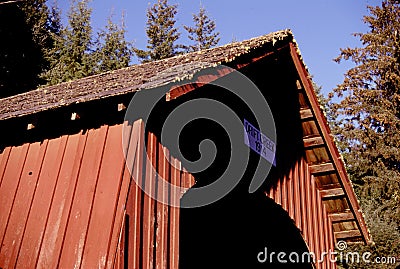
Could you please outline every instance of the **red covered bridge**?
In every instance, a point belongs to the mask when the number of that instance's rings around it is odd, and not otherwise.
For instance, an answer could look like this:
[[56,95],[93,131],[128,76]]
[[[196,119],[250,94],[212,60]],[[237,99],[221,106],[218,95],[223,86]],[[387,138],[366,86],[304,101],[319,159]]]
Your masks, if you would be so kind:
[[[334,250],[337,241],[370,243],[371,239],[354,192],[324,116],[319,106],[311,81],[291,32],[285,30],[241,42],[110,72],[40,89],[3,99],[0,103],[0,124],[3,135],[0,144],[0,268],[210,268],[243,264],[250,268],[268,266],[257,260],[258,254],[266,249],[277,252],[315,253],[316,257]],[[241,120],[248,116],[246,110],[234,97],[212,85],[216,81],[230,78],[230,70],[237,70],[249,78],[260,90],[270,106],[275,122],[277,139],[276,166],[272,168],[258,192],[249,195],[246,179],[224,198],[212,204],[197,208],[178,208],[160,202],[183,197],[197,187],[206,185],[225,169],[231,151],[222,132],[208,122],[197,122],[181,136],[182,153],[189,159],[197,159],[199,142],[211,136],[215,141],[218,152],[211,168],[203,172],[187,172],[174,149],[161,142],[161,133],[164,120],[179,105],[198,98],[207,98],[220,101],[232,109]],[[126,121],[124,116],[130,100],[139,92],[144,94],[158,88],[166,89],[165,98],[158,102],[147,123],[142,120]],[[322,261],[285,264],[272,263],[270,268],[336,268],[336,264],[327,258]],[[261,158],[253,152],[247,173],[252,173],[252,164]],[[155,200],[143,192],[142,188],[155,190]],[[160,181],[161,176],[179,189],[171,188]],[[196,63],[190,70],[179,65]],[[229,68],[210,68],[224,65]]]

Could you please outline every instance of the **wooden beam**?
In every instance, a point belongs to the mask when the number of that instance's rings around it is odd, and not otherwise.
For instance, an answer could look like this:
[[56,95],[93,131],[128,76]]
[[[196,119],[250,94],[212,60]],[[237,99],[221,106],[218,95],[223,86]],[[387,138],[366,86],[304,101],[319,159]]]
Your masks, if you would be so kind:
[[315,137],[303,138],[304,148],[308,148],[321,146],[324,145],[324,141],[322,137],[319,136]]
[[235,71],[235,69],[228,67],[223,66],[219,66],[208,70],[208,73],[198,75],[194,81],[189,81],[181,85],[172,86],[170,90],[166,94],[166,101],[170,101],[175,99],[202,86],[213,82],[220,78],[221,78]]
[[296,85],[298,90],[302,90],[303,88],[301,84],[300,80],[296,80]]
[[360,237],[362,236],[359,230],[350,230],[346,231],[334,232],[334,233],[336,240],[345,239],[349,238]]
[[300,112],[300,116],[301,120],[306,120],[312,118],[313,118],[313,114],[311,110],[312,109],[301,109]]
[[342,188],[334,188],[336,189],[332,189],[320,190],[320,193],[322,197],[322,199],[331,199],[336,198],[342,196],[346,195],[345,194]]
[[330,213],[329,216],[331,219],[331,220],[333,223],[342,222],[355,220],[354,216],[352,212],[342,212],[338,213]]
[[27,126],[27,130],[31,130],[35,128],[36,127],[34,123],[29,123]]
[[118,113],[119,112],[126,110],[126,105],[125,107],[124,103],[119,103],[117,106]]
[[324,164],[320,164],[312,165],[310,166],[310,170],[311,174],[316,174],[323,173],[334,172],[335,170],[335,168],[333,164],[331,163],[322,163]]
[[80,115],[75,112],[74,111],[71,115],[71,119],[72,121],[80,119]]
[[320,189],[327,189],[338,188],[342,188],[341,184],[337,182],[337,183],[326,184],[322,185]]

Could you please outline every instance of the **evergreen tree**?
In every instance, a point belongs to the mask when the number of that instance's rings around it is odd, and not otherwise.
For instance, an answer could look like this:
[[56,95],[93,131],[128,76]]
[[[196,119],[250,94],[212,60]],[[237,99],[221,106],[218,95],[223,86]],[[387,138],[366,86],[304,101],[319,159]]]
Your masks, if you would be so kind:
[[[338,96],[339,101],[331,102],[331,112],[337,121],[333,127],[346,163],[348,171],[367,216],[374,240],[378,244],[371,249],[379,252],[375,254],[384,255],[393,254],[393,251],[399,251],[400,210],[399,206],[400,194],[400,34],[400,7],[398,1],[390,0],[384,0],[381,6],[369,7],[370,14],[364,17],[364,21],[369,27],[369,32],[356,34],[364,45],[359,48],[350,48],[342,49],[340,55],[335,61],[350,60],[355,63],[355,67],[347,71],[344,81],[331,93],[330,97]],[[389,229],[393,233],[390,240],[387,234]],[[376,268],[371,264],[369,268]]]
[[209,18],[204,7],[200,7],[200,10],[198,14],[193,14],[193,20],[195,24],[195,27],[184,26],[184,28],[188,33],[188,38],[194,42],[194,44],[189,46],[185,46],[185,48],[188,52],[193,51],[198,51],[204,49],[208,49],[217,45],[220,39],[219,37],[219,32],[215,32],[216,26],[215,22]]
[[144,62],[163,59],[171,57],[178,53],[177,49],[181,48],[181,46],[175,44],[178,39],[180,34],[175,26],[176,21],[175,16],[177,12],[177,5],[169,5],[167,0],[157,0],[159,1],[147,10],[147,27],[146,32],[148,40],[147,50],[141,50],[137,49],[135,50],[138,57]]
[[88,0],[83,0],[78,2],[74,0],[70,8],[68,15],[68,26],[63,28],[60,32],[55,41],[54,46],[50,54],[50,59],[51,65],[49,71],[43,75],[50,84],[55,84],[84,77],[92,74],[94,63],[91,53],[92,44],[91,9],[88,5]]
[[50,27],[52,19],[44,0],[28,0],[23,2],[5,3],[0,5],[0,34],[2,41],[0,45],[0,97],[4,97],[34,89],[40,84],[44,82],[39,75],[49,67],[49,63],[46,57],[47,52],[51,49],[53,42],[52,33],[57,30]]
[[100,31],[97,38],[96,45],[96,50],[94,56],[96,63],[96,73],[119,69],[128,66],[133,55],[133,52],[131,43],[127,42],[125,38],[126,31],[123,19],[121,24],[123,25],[119,26],[112,22],[112,18],[110,17],[106,26],[105,29]]

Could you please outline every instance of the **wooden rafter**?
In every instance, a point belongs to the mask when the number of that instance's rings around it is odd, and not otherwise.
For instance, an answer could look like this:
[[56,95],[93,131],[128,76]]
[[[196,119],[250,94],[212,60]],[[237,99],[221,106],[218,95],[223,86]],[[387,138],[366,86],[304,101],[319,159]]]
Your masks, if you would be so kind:
[[311,110],[312,109],[301,109],[300,112],[300,116],[301,120],[306,120],[312,118],[313,118],[313,114]]
[[307,148],[316,147],[324,145],[324,141],[322,137],[318,136],[316,137],[311,137],[303,138],[304,147]]
[[352,238],[356,237],[360,237],[362,236],[359,230],[350,230],[346,231],[334,232],[335,237],[337,240],[344,239]]
[[311,165],[310,167],[310,171],[312,174],[327,173],[331,172],[335,172],[335,168],[333,164],[331,163],[321,163],[323,164],[319,164]]
[[338,222],[350,221],[354,220],[354,216],[352,212],[340,212],[338,213],[330,213],[329,216],[331,219],[331,220],[333,223]]
[[346,195],[345,194],[342,188],[334,188],[336,189],[332,189],[320,190],[320,192],[323,200],[324,199],[333,199],[339,197]]

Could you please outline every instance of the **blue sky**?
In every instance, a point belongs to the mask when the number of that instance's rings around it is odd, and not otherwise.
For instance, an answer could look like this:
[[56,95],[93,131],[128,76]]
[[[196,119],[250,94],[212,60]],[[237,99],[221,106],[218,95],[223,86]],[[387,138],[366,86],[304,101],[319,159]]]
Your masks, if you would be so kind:
[[[239,41],[266,34],[271,32],[288,28],[292,29],[299,46],[305,62],[316,83],[322,86],[325,94],[330,91],[343,80],[343,75],[346,70],[351,67],[351,63],[336,64],[332,59],[338,56],[340,48],[360,46],[358,39],[351,33],[367,31],[367,26],[362,22],[362,17],[368,13],[367,5],[379,5],[382,1],[372,0],[309,0],[301,1],[297,0],[281,1],[255,0],[239,1],[229,0],[201,0],[209,14],[216,22],[221,39],[220,45],[231,42],[233,38]],[[92,25],[95,31],[104,26],[109,15],[114,12],[114,21],[119,22],[123,10],[126,14],[125,21],[128,30],[127,39],[133,41],[137,48],[146,48],[146,38],[145,29],[147,8],[156,1],[128,0],[93,0],[90,4],[93,10],[92,19]],[[192,14],[198,11],[201,1],[183,0],[170,0],[170,4],[178,4],[177,24],[182,34],[182,42],[185,42],[186,31],[183,29],[183,25],[191,24]],[[66,0],[59,0],[58,4],[62,10],[64,17],[68,10],[70,2]]]

